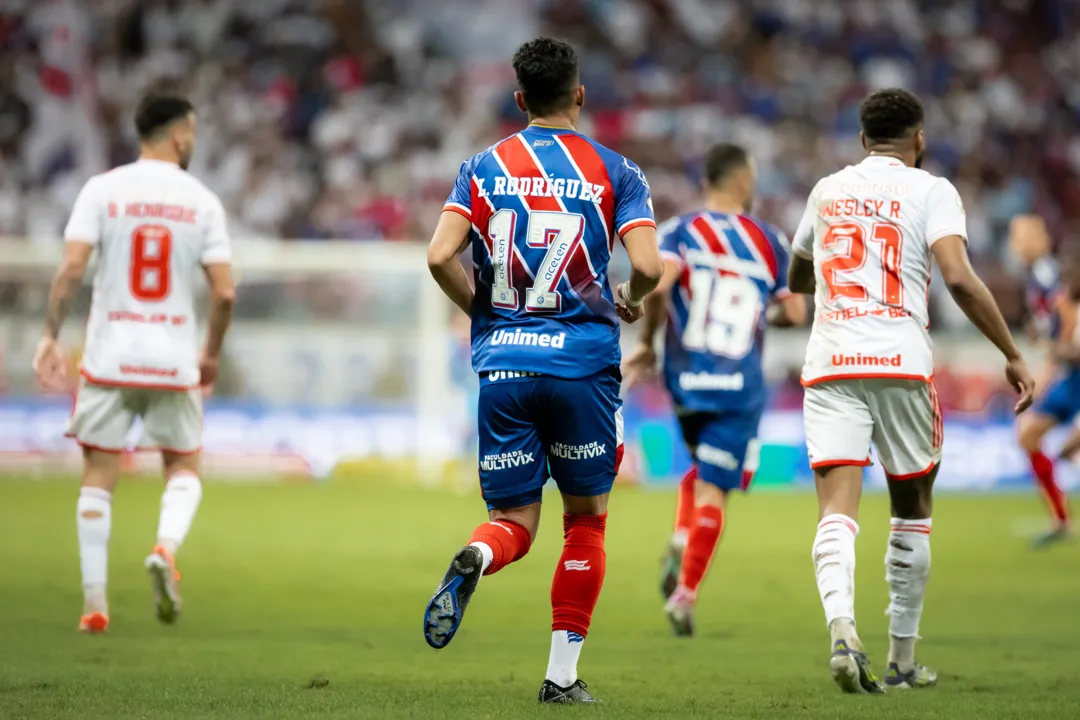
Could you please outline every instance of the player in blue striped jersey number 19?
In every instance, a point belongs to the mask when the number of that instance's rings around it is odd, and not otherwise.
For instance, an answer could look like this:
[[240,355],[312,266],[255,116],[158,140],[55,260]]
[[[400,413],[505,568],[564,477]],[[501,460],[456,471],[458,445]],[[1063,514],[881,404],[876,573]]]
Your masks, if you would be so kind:
[[[630,161],[575,131],[585,94],[579,79],[576,52],[566,43],[542,38],[523,44],[512,59],[519,87],[514,99],[529,118],[529,126],[465,161],[439,221],[427,255],[431,272],[448,297],[471,317],[472,365],[481,378],[478,400],[479,476],[490,518],[475,529],[468,545],[457,552],[424,613],[424,637],[437,650],[452,641],[481,575],[489,575],[524,557],[537,533],[544,484],[550,475],[563,495],[564,547],[552,585],[552,640],[547,672],[538,697],[544,703],[589,703],[595,701],[577,675],[577,662],[604,579],[607,501],[621,457],[622,429],[619,362],[619,319],[632,322],[642,317],[642,303],[663,274],[648,184],[640,170]],[[632,267],[630,279],[612,292],[606,275],[616,236],[622,240]],[[474,274],[472,283],[457,256],[471,245]]]
[[680,485],[675,530],[667,551],[661,585],[666,600],[665,611],[677,636],[694,634],[693,613],[699,586],[714,556],[723,528],[727,496],[732,490],[745,489],[756,466],[756,434],[767,396],[762,369],[762,344],[767,317],[777,324],[803,324],[806,316],[805,301],[787,289],[788,241],[780,230],[747,216],[754,197],[755,164],[742,147],[721,142],[708,150],[705,161],[705,208],[673,219],[661,226],[659,243],[666,268],[659,287],[646,301],[646,312],[638,349],[625,363],[626,387],[653,371],[658,360],[653,339],[667,317],[664,345],[663,378],[672,398],[684,439],[694,463]]

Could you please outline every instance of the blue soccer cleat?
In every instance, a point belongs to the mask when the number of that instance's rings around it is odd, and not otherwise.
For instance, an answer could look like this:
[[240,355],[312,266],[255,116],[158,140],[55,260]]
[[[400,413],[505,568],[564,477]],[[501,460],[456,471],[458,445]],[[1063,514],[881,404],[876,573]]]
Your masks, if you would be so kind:
[[424,622],[424,636],[426,641],[432,648],[441,649],[449,643],[456,633],[462,621],[465,610],[482,574],[483,557],[478,547],[466,546],[455,555],[442,581],[426,608]]

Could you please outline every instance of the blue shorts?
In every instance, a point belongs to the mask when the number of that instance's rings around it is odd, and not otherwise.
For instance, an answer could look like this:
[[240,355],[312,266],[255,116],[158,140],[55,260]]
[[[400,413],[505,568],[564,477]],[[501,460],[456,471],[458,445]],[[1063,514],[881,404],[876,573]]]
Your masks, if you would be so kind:
[[553,478],[564,495],[590,497],[610,492],[621,460],[623,426],[619,393],[621,377],[617,368],[611,368],[586,378],[566,379],[537,374],[497,371],[481,374],[478,407],[479,471],[482,493],[489,509],[507,509],[539,502],[548,477]]
[[746,489],[744,482],[744,470],[753,471],[757,458],[749,458],[751,446],[757,435],[761,411],[716,413],[692,411],[683,411],[677,416],[685,442],[697,465],[699,478],[724,490]]
[[1061,423],[1069,423],[1080,411],[1080,369],[1074,369],[1056,378],[1051,384],[1045,395],[1036,402],[1033,410],[1038,413],[1054,417]]

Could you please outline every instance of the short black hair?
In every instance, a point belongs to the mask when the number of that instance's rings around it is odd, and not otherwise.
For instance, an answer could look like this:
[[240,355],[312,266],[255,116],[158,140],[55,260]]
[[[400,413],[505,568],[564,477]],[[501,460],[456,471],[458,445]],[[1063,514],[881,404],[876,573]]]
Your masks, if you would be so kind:
[[749,165],[749,155],[743,147],[730,143],[723,142],[714,144],[707,150],[705,158],[705,178],[708,185],[716,186],[728,178],[733,171]]
[[194,107],[190,101],[183,97],[177,95],[159,94],[148,94],[140,100],[135,113],[135,125],[140,139],[145,141],[154,137],[162,130],[177,120],[185,118],[194,111]]
[[883,143],[908,137],[922,125],[924,120],[924,112],[922,104],[918,97],[909,91],[898,88],[889,88],[876,91],[866,97],[860,106],[860,122],[862,131],[867,138],[874,142]]
[[564,109],[572,102],[571,94],[578,82],[578,56],[573,47],[566,42],[546,37],[542,37],[527,42],[520,46],[514,54],[512,61],[519,89],[522,93],[526,107],[532,115],[541,116]]

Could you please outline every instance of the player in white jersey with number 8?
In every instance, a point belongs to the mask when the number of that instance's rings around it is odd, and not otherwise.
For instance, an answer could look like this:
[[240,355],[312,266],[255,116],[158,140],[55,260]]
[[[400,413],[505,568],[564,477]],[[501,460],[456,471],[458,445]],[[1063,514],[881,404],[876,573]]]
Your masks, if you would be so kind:
[[[80,382],[67,432],[84,448],[84,474],[76,512],[85,603],[80,630],[103,633],[109,622],[105,588],[112,499],[128,434],[138,417],[143,421],[140,449],[161,451],[167,484],[162,499],[156,545],[146,561],[153,587],[158,618],[173,623],[180,612],[179,577],[173,557],[189,530],[202,495],[198,466],[202,432],[202,391],[213,385],[235,292],[230,267],[230,245],[222,202],[186,170],[195,146],[196,119],[192,105],[184,98],[156,94],[142,99],[135,117],[141,148],[139,160],[90,179],[79,194],[65,232],[64,258],[51,287],[45,331],[33,363],[42,384],[57,389],[66,387],[65,360],[57,340],[67,308],[76,295],[94,249],[98,255]],[[211,294],[208,339],[200,359],[194,302],[197,276],[205,271]]]
[[815,475],[821,516],[812,552],[817,581],[831,637],[831,671],[840,688],[849,692],[882,692],[884,686],[875,678],[855,630],[854,607],[855,542],[863,467],[871,463],[870,448],[873,444],[887,477],[892,509],[891,531],[884,561],[890,596],[890,649],[885,688],[928,687],[936,682],[936,673],[915,662],[914,649],[930,565],[931,493],[941,458],[942,420],[933,381],[933,351],[929,333],[928,298],[932,255],[936,260],[950,293],[974,324],[1005,355],[1007,379],[1020,394],[1017,413],[1031,404],[1034,383],[991,294],[975,274],[967,258],[964,207],[953,184],[919,169],[925,145],[922,105],[915,95],[896,88],[872,93],[861,106],[862,141],[869,157],[820,181],[813,190],[795,238],[788,282],[792,291],[815,294],[816,312],[802,377],[805,388],[804,417],[809,456]]

